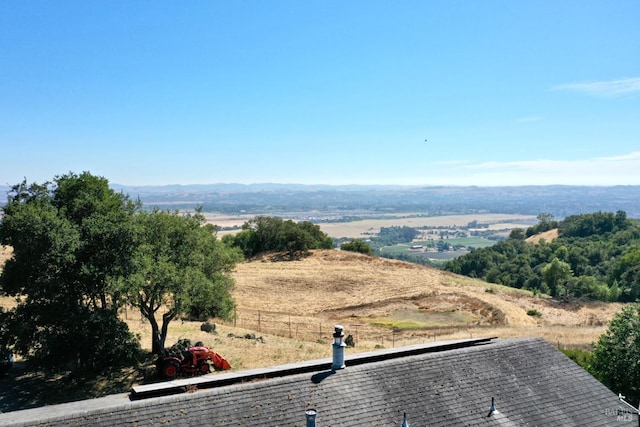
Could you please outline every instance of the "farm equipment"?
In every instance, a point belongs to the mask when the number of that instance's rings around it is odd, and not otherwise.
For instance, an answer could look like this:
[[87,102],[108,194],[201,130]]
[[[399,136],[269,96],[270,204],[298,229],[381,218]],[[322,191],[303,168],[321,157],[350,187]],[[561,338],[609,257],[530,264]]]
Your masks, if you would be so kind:
[[204,346],[190,346],[185,348],[177,354],[165,352],[164,356],[158,358],[156,362],[156,366],[161,376],[168,379],[173,379],[180,374],[200,375],[211,372],[211,365],[216,370],[227,370],[232,367],[224,357]]

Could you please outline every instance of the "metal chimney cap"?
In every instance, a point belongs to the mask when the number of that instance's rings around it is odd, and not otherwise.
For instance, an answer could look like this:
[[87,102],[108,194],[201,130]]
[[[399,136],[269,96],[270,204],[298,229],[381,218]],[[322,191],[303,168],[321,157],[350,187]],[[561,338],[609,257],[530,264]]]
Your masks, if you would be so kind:
[[334,328],[334,337],[341,336],[343,336],[343,332],[344,328],[342,325],[335,325]]
[[317,413],[315,409],[310,409],[305,410],[306,422],[306,427],[316,427],[316,417]]

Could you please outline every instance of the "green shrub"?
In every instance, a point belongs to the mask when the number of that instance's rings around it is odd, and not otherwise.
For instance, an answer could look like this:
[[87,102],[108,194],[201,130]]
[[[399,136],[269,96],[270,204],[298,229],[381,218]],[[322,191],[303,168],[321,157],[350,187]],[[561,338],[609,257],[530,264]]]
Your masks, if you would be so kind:
[[580,349],[560,349],[562,352],[564,354],[572,360],[583,368],[583,369],[588,370],[593,354],[592,352]]
[[370,245],[361,240],[355,239],[345,243],[341,244],[341,249],[347,251],[356,252],[371,255],[374,253]]

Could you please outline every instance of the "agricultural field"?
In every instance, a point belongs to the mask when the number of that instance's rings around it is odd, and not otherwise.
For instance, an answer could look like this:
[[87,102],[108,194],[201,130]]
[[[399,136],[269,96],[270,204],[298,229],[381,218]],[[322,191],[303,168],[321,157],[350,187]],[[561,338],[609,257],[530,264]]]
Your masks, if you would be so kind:
[[495,244],[497,240],[493,240],[483,237],[476,236],[474,237],[449,238],[425,240],[415,240],[410,244],[399,244],[391,246],[385,246],[380,249],[381,255],[396,258],[402,255],[409,255],[422,257],[427,259],[435,264],[442,263],[453,258],[463,255],[476,248],[486,247]]
[[[518,227],[525,228],[538,222],[535,215],[494,214],[488,213],[436,216],[425,216],[415,212],[394,214],[382,215],[367,219],[363,214],[362,219],[344,222],[341,216],[336,216],[332,219],[325,219],[318,223],[322,231],[333,238],[365,238],[379,233],[381,227],[399,227],[406,226],[426,231],[452,227],[464,227],[475,221],[498,233]],[[254,218],[254,215],[226,215],[211,213],[204,213],[207,222],[222,227],[239,227],[247,221]],[[310,212],[306,213],[298,212],[280,215],[285,219],[291,219],[296,221],[305,220],[312,220],[318,217],[318,213]],[[237,230],[219,231],[218,236],[237,232]]]
[[433,217],[427,217],[417,214],[405,213],[391,218],[331,223],[321,223],[319,227],[330,236],[336,238],[341,237],[367,239],[376,237],[382,227],[410,227],[416,229],[420,234],[410,243],[379,247],[381,255],[389,257],[407,259],[407,257],[426,259],[434,265],[438,265],[456,257],[463,255],[476,248],[491,246],[500,240],[505,239],[514,228],[526,228],[537,223],[537,217],[526,215],[485,214],[452,215]]
[[[420,234],[411,244],[399,244],[380,248],[380,253],[385,256],[396,257],[407,256],[425,258],[434,265],[438,265],[468,252],[473,249],[493,245],[497,241],[507,238],[513,228],[526,228],[537,223],[537,217],[529,215],[492,214],[488,213],[436,216],[427,216],[413,212],[379,215],[374,218],[368,218],[372,213],[359,212],[359,220],[346,220],[338,215],[320,214],[316,212],[293,212],[283,215],[283,219],[316,221],[321,230],[334,239],[366,239],[374,238],[379,234],[381,228],[402,227],[406,226],[419,230]],[[255,218],[250,215],[223,215],[204,212],[207,222],[222,228],[218,233],[219,237],[229,234],[235,234],[245,222]]]

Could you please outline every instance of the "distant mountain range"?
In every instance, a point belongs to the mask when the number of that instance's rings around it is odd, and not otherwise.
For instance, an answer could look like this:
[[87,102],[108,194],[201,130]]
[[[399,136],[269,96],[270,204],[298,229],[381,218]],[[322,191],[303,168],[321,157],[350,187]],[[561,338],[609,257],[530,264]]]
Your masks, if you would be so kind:
[[[569,215],[599,211],[615,212],[622,209],[630,218],[640,218],[640,186],[519,186],[487,187],[465,186],[334,185],[314,185],[265,183],[249,184],[222,183],[218,184],[145,186],[111,184],[113,189],[141,200],[145,208],[178,209],[193,209],[199,205],[206,212],[265,214],[312,211],[333,212],[343,216],[351,213],[366,212],[370,215],[403,212],[415,212],[427,215],[484,212],[529,214],[549,213],[560,219]],[[10,187],[0,185],[0,191],[6,194]]]
[[219,183],[215,184],[168,185],[158,186],[133,186],[117,184],[111,184],[111,187],[117,190],[121,190],[128,193],[139,192],[143,193],[190,192],[200,193],[201,192],[214,192],[229,193],[244,192],[267,191],[362,191],[392,189],[403,189],[420,188],[415,186],[385,185],[330,185],[316,184],[312,185],[302,184],[259,183],[251,184],[229,183]]
[[581,213],[624,210],[630,218],[640,218],[640,186],[527,186],[507,187],[442,186],[354,185],[341,186],[263,183],[250,185],[240,184],[184,185],[138,187],[114,184],[113,189],[141,199],[144,204],[158,207],[187,208],[202,206],[205,211],[232,213],[247,213],[266,214],[276,212],[307,211],[365,211],[382,213],[403,212],[423,212],[428,215],[477,212],[516,213],[529,214],[550,213],[559,218]]

